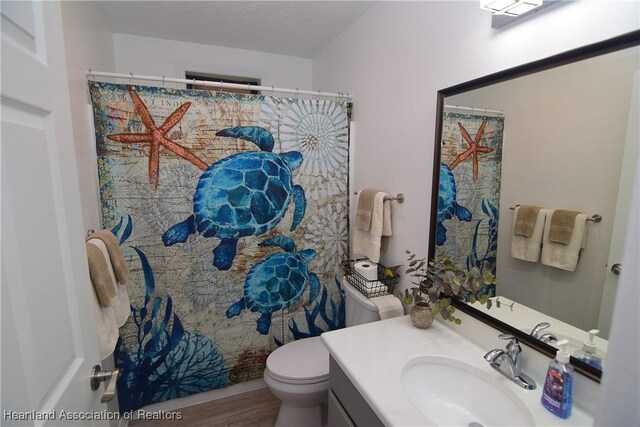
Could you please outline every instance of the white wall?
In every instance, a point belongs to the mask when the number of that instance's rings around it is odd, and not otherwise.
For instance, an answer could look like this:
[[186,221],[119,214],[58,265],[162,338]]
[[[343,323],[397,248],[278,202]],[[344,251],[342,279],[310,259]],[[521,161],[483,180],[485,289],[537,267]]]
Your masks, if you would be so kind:
[[[633,48],[505,82],[447,98],[445,104],[481,107],[505,111],[504,145],[502,159],[502,183],[500,191],[500,212],[497,271],[499,282],[498,293],[584,330],[597,328],[616,206],[616,201],[625,141],[634,73],[638,70],[639,48]],[[602,223],[588,223],[587,242],[574,272],[511,258],[510,250],[514,213],[508,208],[517,204],[533,204],[552,209],[567,209],[580,211],[588,215],[599,214],[603,216]],[[607,339],[608,332],[600,335]]]
[[98,205],[98,189],[94,131],[90,100],[85,72],[88,68],[104,71],[115,71],[112,34],[91,2],[77,2],[61,2],[66,56],[73,129],[84,223],[84,229],[100,229]]
[[113,34],[113,40],[117,72],[184,78],[185,70],[199,72],[257,78],[261,80],[262,85],[269,86],[307,89],[311,88],[311,75],[312,65],[310,59],[269,53],[184,42],[122,34]]
[[[476,1],[462,2],[389,2],[377,4],[315,57],[313,61],[313,88],[339,88],[354,95],[354,113],[355,123],[353,188],[378,187],[391,193],[405,192],[406,202],[393,208],[393,233],[388,252],[380,259],[384,263],[393,265],[405,262],[404,249],[426,254],[427,246],[435,124],[436,94],[438,90],[498,71],[632,31],[640,29],[640,2],[571,2],[551,9],[534,18],[497,31],[490,28],[491,15],[480,10]],[[639,338],[636,319],[630,322],[613,322],[612,337],[626,340],[626,347],[612,348],[610,357],[629,348],[636,349]],[[637,396],[637,381],[632,379],[619,387],[613,386],[603,402],[602,411],[609,411],[616,400],[628,402],[624,395]],[[621,303],[618,297],[616,310],[622,309],[638,313],[638,298]],[[611,364],[604,375],[616,376],[628,367]],[[629,280],[621,284],[619,291],[622,295],[635,285]],[[635,352],[626,362],[638,360]],[[632,423],[633,418],[620,417]]]
[[403,205],[393,203],[393,232],[388,251],[382,258],[383,263],[394,265],[406,262],[404,250],[409,249],[426,255],[427,247],[435,123],[436,94],[438,90],[501,70],[625,33],[640,28],[640,6],[638,2],[602,2],[579,1],[553,8],[532,19],[498,30],[491,29],[491,14],[480,10],[476,1],[452,2],[380,2],[313,58],[313,88],[338,88],[354,95],[353,188],[378,187],[391,193],[404,192],[407,199]]

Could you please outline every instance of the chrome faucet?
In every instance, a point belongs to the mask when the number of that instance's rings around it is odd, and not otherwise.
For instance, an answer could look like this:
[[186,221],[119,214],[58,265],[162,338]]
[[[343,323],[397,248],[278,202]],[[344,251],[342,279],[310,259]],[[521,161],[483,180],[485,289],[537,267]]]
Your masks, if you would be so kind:
[[520,368],[520,360],[522,349],[519,343],[515,337],[509,334],[500,334],[499,339],[509,340],[505,350],[499,349],[494,349],[488,352],[484,357],[486,361],[490,363],[490,366],[520,386],[528,390],[532,390],[536,388],[536,384],[534,380],[522,372]]
[[551,333],[546,333],[539,337],[539,340],[545,343],[549,343],[558,341],[558,337]]
[[530,334],[533,338],[540,339],[539,333],[543,330],[549,328],[550,324],[547,322],[541,322],[535,326]]

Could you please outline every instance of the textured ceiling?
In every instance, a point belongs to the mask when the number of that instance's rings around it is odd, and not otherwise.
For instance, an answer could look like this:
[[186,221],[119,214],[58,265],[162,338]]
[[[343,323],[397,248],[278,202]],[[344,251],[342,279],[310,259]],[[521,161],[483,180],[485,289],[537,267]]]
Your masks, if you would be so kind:
[[373,1],[103,1],[95,3],[104,15],[113,32],[260,51],[311,58],[372,6]]

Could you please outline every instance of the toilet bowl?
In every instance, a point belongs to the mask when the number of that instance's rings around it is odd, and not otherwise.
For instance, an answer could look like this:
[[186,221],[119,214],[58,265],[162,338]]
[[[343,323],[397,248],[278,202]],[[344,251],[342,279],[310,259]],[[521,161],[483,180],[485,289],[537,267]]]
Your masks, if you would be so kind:
[[[271,353],[267,359],[264,380],[274,395],[282,401],[276,424],[277,427],[293,426],[318,427],[326,425],[328,392],[329,388],[329,354],[318,336],[290,342]],[[379,320],[377,308],[369,299],[343,280],[343,288],[345,292],[346,325],[347,327]]]
[[329,386],[329,356],[328,352],[317,336],[291,342],[279,348],[269,355],[264,375],[264,381],[276,397],[282,401],[275,426],[321,426],[323,418],[323,408],[326,404]]

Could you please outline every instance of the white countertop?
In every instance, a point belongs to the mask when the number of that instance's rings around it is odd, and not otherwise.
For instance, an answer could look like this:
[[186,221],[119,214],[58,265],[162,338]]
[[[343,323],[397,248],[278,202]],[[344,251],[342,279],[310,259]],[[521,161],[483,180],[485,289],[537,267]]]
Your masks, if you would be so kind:
[[423,330],[414,327],[408,315],[395,318],[325,333],[320,337],[330,353],[362,395],[372,409],[385,425],[398,426],[435,425],[425,417],[410,401],[403,389],[401,379],[404,367],[411,359],[423,356],[439,356],[452,358],[477,368],[490,375],[496,383],[515,394],[530,411],[537,425],[544,426],[593,426],[593,419],[588,413],[574,404],[571,416],[566,421],[548,412],[540,403],[543,378],[532,375],[539,386],[533,391],[524,390],[491,368],[483,357],[490,348],[484,349],[447,326],[436,320],[429,329]]

